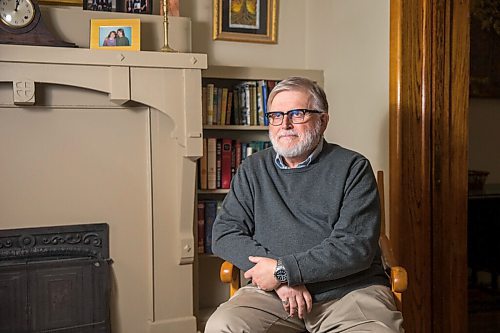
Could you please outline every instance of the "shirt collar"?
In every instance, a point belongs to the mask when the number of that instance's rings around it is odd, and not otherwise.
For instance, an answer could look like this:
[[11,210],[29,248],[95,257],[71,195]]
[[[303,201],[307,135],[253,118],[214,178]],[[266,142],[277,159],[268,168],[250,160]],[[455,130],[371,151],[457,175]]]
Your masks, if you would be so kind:
[[[296,168],[302,168],[310,165],[313,160],[321,153],[323,146],[323,138],[321,138],[319,143],[311,154],[303,161],[298,164]],[[283,157],[279,154],[277,152],[275,159],[275,163],[278,168],[283,169],[292,169],[284,163]]]

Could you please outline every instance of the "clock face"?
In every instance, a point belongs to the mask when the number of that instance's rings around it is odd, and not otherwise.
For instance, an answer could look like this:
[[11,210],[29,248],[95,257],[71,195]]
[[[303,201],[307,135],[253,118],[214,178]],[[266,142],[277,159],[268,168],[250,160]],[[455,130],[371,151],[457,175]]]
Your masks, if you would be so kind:
[[17,29],[18,28],[22,28],[28,26],[32,22],[35,17],[35,11],[34,6],[31,0],[0,0],[0,19],[3,23],[9,27]]

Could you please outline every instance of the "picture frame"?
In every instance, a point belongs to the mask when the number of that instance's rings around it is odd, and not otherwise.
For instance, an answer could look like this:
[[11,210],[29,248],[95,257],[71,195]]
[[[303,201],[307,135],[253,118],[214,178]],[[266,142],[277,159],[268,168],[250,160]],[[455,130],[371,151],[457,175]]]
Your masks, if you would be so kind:
[[46,5],[65,6],[82,6],[82,0],[40,0],[37,2],[41,5]]
[[264,43],[277,44],[278,6],[278,0],[213,0],[213,40],[220,40],[242,42]]
[[113,50],[119,50],[140,51],[140,19],[137,19],[91,19],[90,46],[91,49]]
[[117,11],[117,1],[115,0],[83,0],[83,10],[96,11],[113,12]]
[[470,67],[469,90],[469,96],[473,98],[500,98],[500,60],[500,22],[500,18],[498,15],[498,11],[493,2],[484,2],[477,0],[472,0],[471,5],[470,28]]

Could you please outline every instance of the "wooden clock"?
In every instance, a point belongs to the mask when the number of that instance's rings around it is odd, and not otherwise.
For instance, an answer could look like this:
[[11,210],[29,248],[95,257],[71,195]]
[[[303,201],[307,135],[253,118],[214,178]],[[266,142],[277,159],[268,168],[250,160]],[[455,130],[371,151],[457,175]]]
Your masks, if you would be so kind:
[[54,37],[52,33],[46,28],[43,22],[40,8],[35,0],[0,0],[0,44],[14,44],[27,45],[50,46],[54,46],[75,47],[75,44],[62,41]]

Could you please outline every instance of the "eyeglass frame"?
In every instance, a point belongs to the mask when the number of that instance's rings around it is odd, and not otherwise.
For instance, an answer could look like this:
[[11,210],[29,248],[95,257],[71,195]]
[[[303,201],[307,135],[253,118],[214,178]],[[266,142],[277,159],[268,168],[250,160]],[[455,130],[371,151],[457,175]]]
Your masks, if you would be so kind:
[[[276,126],[281,126],[285,117],[286,115],[292,124],[300,124],[305,123],[306,115],[309,114],[320,114],[325,113],[327,112],[317,110],[305,109],[292,109],[285,112],[281,111],[277,111],[269,112],[265,115],[269,121],[269,125]],[[303,115],[302,119],[298,122],[294,121],[292,117],[287,115],[290,113],[297,112],[299,111],[303,113]],[[270,118],[274,115],[278,114],[282,115],[281,116],[281,122],[277,124],[272,123],[277,118]]]

